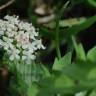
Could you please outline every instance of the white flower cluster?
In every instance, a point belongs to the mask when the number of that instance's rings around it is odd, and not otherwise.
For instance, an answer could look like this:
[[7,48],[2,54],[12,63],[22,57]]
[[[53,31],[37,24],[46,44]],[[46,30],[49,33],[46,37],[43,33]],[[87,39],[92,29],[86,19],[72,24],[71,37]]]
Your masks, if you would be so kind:
[[0,21],[0,46],[4,48],[4,49],[8,55],[9,56],[9,60],[13,61],[13,60],[17,59],[16,60],[30,61],[35,59],[36,57],[36,55],[35,54],[38,49],[45,49],[45,48],[42,44],[42,43],[41,39],[36,38],[38,37],[38,31],[37,33],[34,27],[31,23],[23,22],[25,21],[20,21],[18,16],[12,16],[6,15],[8,16],[5,16],[3,20],[1,18]]

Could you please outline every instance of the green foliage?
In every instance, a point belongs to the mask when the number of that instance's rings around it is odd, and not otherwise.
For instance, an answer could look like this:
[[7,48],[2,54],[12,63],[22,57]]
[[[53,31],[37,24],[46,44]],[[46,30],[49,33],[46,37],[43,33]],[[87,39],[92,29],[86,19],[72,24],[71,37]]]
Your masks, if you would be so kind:
[[87,58],[87,59],[93,63],[96,63],[96,45],[95,47],[88,51]]
[[[52,72],[49,74],[52,74],[48,77],[46,77],[42,79],[38,82],[34,84],[33,83],[31,88],[28,89],[30,90],[32,90],[28,92],[29,96],[31,96],[30,94],[34,93],[35,95],[33,96],[46,96],[44,95],[48,96],[52,95],[53,96],[56,94],[61,94],[60,96],[63,94],[74,94],[81,91],[85,91],[85,90],[89,91],[96,88],[96,74],[95,76],[96,71],[96,67],[95,62],[88,62],[88,60],[87,59],[83,61],[84,60],[80,58],[82,57],[77,56],[78,58],[76,62],[72,63],[71,60],[71,54],[70,52],[68,53],[63,57],[59,60],[57,59],[56,58],[54,63],[53,65]],[[94,58],[94,54],[90,54],[92,55],[88,58],[91,59],[93,55]],[[80,47],[81,49],[83,48],[79,45],[76,46]],[[95,47],[94,47],[91,52],[92,52]],[[90,51],[87,53],[88,55],[90,52]],[[78,53],[77,54],[78,56]]]
[[[51,13],[55,16],[54,19],[46,24],[41,24],[41,25],[37,23],[38,15],[34,13],[34,7],[39,5],[34,4],[37,2],[34,0],[25,0],[25,4],[24,6],[21,2],[24,0],[16,0],[15,4],[14,4],[17,9],[22,8],[21,4],[28,11],[23,13],[27,13],[28,17],[28,18],[32,23],[34,25],[39,28],[40,35],[45,39],[45,44],[47,40],[48,39],[51,43],[50,45],[49,42],[47,42],[50,46],[46,48],[46,54],[51,53],[52,50],[56,49],[56,54],[54,62],[51,68],[47,67],[45,67],[45,65],[41,63],[34,62],[33,61],[31,65],[22,64],[25,62],[20,62],[14,61],[14,63],[10,62],[11,63],[8,62],[4,59],[3,63],[8,65],[9,70],[13,73],[13,77],[15,78],[10,80],[9,91],[13,96],[18,96],[24,93],[24,96],[27,94],[29,96],[96,96],[96,46],[95,46],[86,53],[83,47],[83,44],[81,43],[78,44],[76,40],[77,40],[77,34],[91,27],[96,21],[96,15],[91,15],[86,17],[82,17],[80,14],[81,17],[70,18],[65,19],[66,15],[64,18],[63,16],[65,15],[64,12],[69,11],[75,6],[79,5],[80,4],[84,5],[84,4],[88,3],[95,8],[96,6],[96,1],[94,0],[60,0],[62,1],[55,0],[56,2],[48,0],[50,1],[48,2],[54,2],[54,4],[52,5],[56,4],[55,7],[50,4],[48,6],[54,7],[51,10],[55,12]],[[60,45],[64,45],[65,43],[69,44],[70,49],[70,53],[69,50],[63,57],[61,54]],[[6,0],[0,0],[0,5],[6,4]],[[75,55],[74,57],[73,50],[75,50]],[[60,6],[64,3],[63,7]],[[45,53],[42,54],[45,56]],[[37,0],[38,3],[39,0]],[[64,2],[67,1],[66,3]],[[44,16],[39,16],[42,17]],[[49,58],[50,60],[50,55]]]
[[96,96],[96,90],[93,90],[89,96]]
[[82,24],[73,26],[68,28],[64,30],[64,33],[61,33],[65,35],[64,37],[72,37],[70,36],[75,35],[80,32],[88,28],[93,25],[96,21],[96,16],[93,16],[91,17],[84,22]]
[[81,59],[82,60],[86,60],[86,57],[83,46],[82,45],[82,44],[77,45],[76,41],[74,37],[72,37],[72,42],[73,40],[74,47],[76,51],[77,58]]
[[63,70],[64,68],[65,67],[70,64],[71,64],[71,55],[72,55],[70,51],[69,53],[68,53],[63,57],[59,60],[56,58],[53,65],[53,70]]
[[[63,28],[63,33],[62,30],[59,32],[60,36],[60,40],[64,39],[64,37],[67,38],[72,37],[70,36],[75,35],[84,30],[88,28],[93,25],[96,21],[96,16],[93,16],[87,19],[82,23],[76,25],[72,25],[70,22],[70,26],[72,26],[64,29]],[[41,28],[40,27],[41,31],[39,31],[43,33],[40,33],[48,38],[48,36],[52,39],[54,39],[55,32],[53,31],[49,32],[47,28]],[[65,25],[64,27],[66,27]],[[74,22],[74,21],[73,20],[73,22]],[[49,24],[49,26],[50,26],[50,25]],[[63,25],[62,24],[62,26],[63,26]]]
[[[56,25],[56,21],[54,27],[54,28],[49,30],[49,29],[45,27],[41,27],[40,25],[40,34],[45,38],[47,38],[53,41],[53,39],[55,43],[53,43],[53,44],[48,47],[52,46],[53,46],[51,50],[46,53],[51,53],[49,52],[56,48],[56,50],[60,49],[56,46],[58,46],[62,44],[69,43],[70,44],[69,47],[70,45],[70,49],[72,49],[71,42],[69,41],[73,35],[74,36],[75,36],[79,33],[87,29],[93,25],[96,21],[96,16],[92,16],[92,17],[86,19],[86,20],[81,23],[74,25],[73,26],[70,22],[69,25],[70,23],[70,27],[65,28],[65,26],[64,26],[63,30],[59,24],[58,27],[59,25],[57,37],[56,35],[56,31],[57,33],[56,29],[54,29]],[[82,59],[86,59],[85,58],[83,50],[82,45],[81,43],[79,46],[79,50],[77,47],[78,53],[79,51],[78,56],[81,56]],[[59,55],[58,57],[60,57],[60,53],[60,52],[59,50],[57,54]],[[75,22],[74,20],[73,22]],[[50,24],[49,26],[51,26]],[[50,48],[46,48],[48,49]],[[57,38],[59,39],[56,39]],[[55,47],[54,45],[55,44]]]
[[88,0],[88,3],[94,7],[96,7],[96,1],[94,0]]

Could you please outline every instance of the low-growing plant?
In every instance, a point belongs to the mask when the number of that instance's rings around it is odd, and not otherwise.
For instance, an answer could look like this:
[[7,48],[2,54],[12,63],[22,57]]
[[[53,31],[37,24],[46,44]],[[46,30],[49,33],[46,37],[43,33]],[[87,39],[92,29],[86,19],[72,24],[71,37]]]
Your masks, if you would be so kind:
[[[14,15],[15,16],[10,16],[8,15],[3,18],[5,19],[0,19],[0,49],[3,53],[2,64],[0,67],[6,67],[10,74],[9,82],[8,87],[9,96],[62,96],[96,96],[96,58],[95,60],[96,52],[96,46],[95,46],[87,52],[86,53],[84,49],[82,43],[77,43],[78,36],[76,35],[80,32],[85,30],[91,26],[96,22],[96,16],[75,18],[66,20],[61,20],[63,14],[67,9],[70,3],[69,0],[68,2],[64,4],[64,6],[60,9],[57,8],[54,13],[55,15],[54,20],[50,23],[44,25],[44,26],[36,24],[36,16],[31,16],[30,13],[31,9],[29,8],[28,10],[30,19],[33,20],[34,25],[38,26],[39,30],[37,29],[30,23],[19,20],[19,17]],[[51,67],[44,65],[40,59],[42,58],[52,51],[52,50],[56,50],[56,54],[54,62],[51,65]],[[48,39],[51,43],[48,47],[44,47],[40,38],[40,36],[41,36]],[[67,44],[67,49],[66,54],[62,57],[62,52],[60,46],[66,44]],[[71,0],[72,5],[70,6],[74,6],[83,2],[85,2],[83,0]],[[93,0],[86,0],[86,2],[88,2],[93,6],[95,7],[95,1]],[[44,53],[40,53],[37,51],[41,49],[44,49]],[[39,33],[40,31],[40,35],[39,37]],[[38,57],[37,59],[35,58]]]

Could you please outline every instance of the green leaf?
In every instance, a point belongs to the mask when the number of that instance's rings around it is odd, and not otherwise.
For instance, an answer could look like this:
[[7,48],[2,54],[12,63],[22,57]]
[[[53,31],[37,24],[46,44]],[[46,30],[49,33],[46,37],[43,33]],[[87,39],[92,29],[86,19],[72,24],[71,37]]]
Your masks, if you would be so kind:
[[65,56],[61,58],[59,62],[65,67],[66,65],[71,64],[72,53],[71,52],[67,52],[69,53],[65,54]]
[[92,62],[95,63],[96,63],[96,45],[95,47],[89,50],[87,54],[87,59]]
[[68,53],[63,57],[59,60],[56,58],[54,63],[53,66],[53,70],[63,70],[65,66],[69,65],[70,63],[71,65],[71,55],[72,55],[70,51],[69,53]]
[[89,96],[96,96],[96,90],[93,90]]
[[43,95],[48,96],[54,95],[59,93],[60,94],[64,94],[62,95],[67,94],[75,94],[75,93],[87,90],[89,91],[90,90],[96,88],[96,79],[94,80],[85,80],[87,79],[81,80],[77,83],[79,84],[75,84],[74,81],[75,80],[73,80],[67,76],[63,75],[56,77],[52,78],[51,76],[51,78],[47,78],[43,80],[40,82],[39,83],[40,89],[37,96],[45,96]]
[[55,58],[54,65],[53,63],[53,68],[51,68],[55,70],[58,69],[59,63],[59,62],[58,58]]
[[94,7],[96,7],[96,0],[87,0],[89,4],[93,6]]
[[75,82],[74,84],[74,80],[70,79],[68,76],[62,75],[60,76],[59,76],[55,79],[54,84],[55,87],[58,88],[70,87],[74,86]]
[[68,37],[66,38],[73,36],[71,35],[75,35],[80,32],[88,28],[96,22],[96,16],[91,16],[93,17],[88,18],[84,23],[70,27],[64,30],[64,32],[60,33],[62,35],[60,36],[64,38],[65,37]]
[[[70,65],[65,67],[62,72],[62,74],[64,74],[70,77],[75,80],[84,80],[86,77],[87,72],[88,74],[88,70],[84,68],[83,68],[76,63],[77,64],[70,64]],[[84,65],[83,63],[82,65]]]
[[81,59],[82,60],[86,60],[86,57],[84,49],[82,45],[83,44],[79,44],[77,48],[79,49],[76,49],[77,54],[77,58]]
[[38,87],[34,82],[31,86],[31,87],[28,88],[28,94],[27,92],[28,96],[37,96],[39,89],[38,91]]
[[41,70],[43,73],[44,78],[45,77],[49,77],[51,75],[48,69],[42,64],[39,66],[41,66]]
[[96,79],[96,68],[93,68],[89,71],[88,76],[87,78],[90,79]]
[[[61,69],[59,72],[59,75],[55,73],[55,75],[53,72],[53,75],[52,73],[50,77],[46,77],[40,80],[35,87],[33,86],[32,88],[34,89],[30,89],[29,93],[32,94],[28,96],[54,96],[54,95],[59,93],[59,94],[63,95],[61,94],[65,95],[63,94],[73,94],[83,91],[87,90],[88,91],[89,91],[96,88],[96,77],[95,79],[96,68],[92,67],[89,66],[94,66],[88,63],[86,62],[88,61],[79,62],[79,61],[77,62],[81,64],[77,64],[78,63],[74,64],[69,64],[69,65],[64,67],[63,71],[61,73]],[[76,80],[79,83],[75,83]],[[56,61],[54,62],[56,62],[60,61],[58,60]],[[84,63],[82,64],[80,63]],[[34,94],[36,95],[33,95]]]
[[[38,90],[33,92],[32,90],[33,93],[36,92],[36,95],[34,96],[50,96],[56,94],[64,94],[62,95],[67,94],[71,94],[87,90],[90,90],[96,88],[96,81],[95,77],[94,79],[91,79],[94,77],[90,75],[92,71],[90,73],[90,69],[88,72],[86,72],[86,69],[82,67],[78,66],[75,64],[71,64],[68,66],[64,67],[64,71],[63,75],[61,72],[58,76],[58,74],[54,74],[53,76],[53,74],[49,77],[47,77],[43,79],[42,79],[36,84],[40,86],[39,88],[37,87],[36,87],[37,89],[35,90]],[[76,79],[78,82],[79,83],[75,83]],[[88,73],[87,79],[86,77],[87,73]],[[88,78],[91,76],[92,78]],[[84,65],[83,63],[82,65]],[[31,96],[30,94],[29,96]]]
[[[60,28],[71,27],[75,25],[79,25],[85,22],[86,20],[86,18],[84,17],[80,17],[78,18],[73,18],[61,20],[59,20],[59,24]],[[56,23],[57,22],[53,21],[51,22],[50,22],[44,25],[46,27],[52,29],[54,29],[56,25]]]
[[61,28],[62,27],[71,27],[75,25],[79,25],[85,22],[86,22],[86,18],[82,17],[78,18],[74,18],[63,20],[59,22]]
[[[96,16],[93,16],[87,19],[82,23],[80,23],[71,27],[65,28],[61,31],[59,32],[60,36],[60,41],[62,42],[63,39],[64,41],[64,38],[68,38],[67,39],[71,37],[73,35],[75,35],[80,32],[88,28],[96,22]],[[40,26],[39,31],[41,34],[43,36],[47,38],[50,38],[54,40],[55,39],[54,35],[55,37],[55,32],[53,30],[49,30],[48,28]],[[51,26],[55,26],[57,24],[55,23]],[[58,21],[58,23],[59,23],[59,22]],[[60,24],[60,26],[61,26],[61,25]],[[61,30],[61,29],[60,28],[60,30]]]
[[68,77],[64,75],[59,75],[61,76],[57,76],[53,77],[53,76],[49,78],[43,79],[40,83],[39,81],[39,86],[41,86],[40,90],[37,96],[44,96],[45,93],[46,95],[45,96],[49,95],[48,96],[54,95],[58,93],[62,94],[60,93],[66,93],[71,91],[73,89],[70,87],[74,87],[74,85],[75,85],[73,80]]
[[77,59],[84,60],[86,60],[86,57],[84,49],[82,44],[77,44],[77,43],[74,37],[72,36],[73,45],[74,45],[76,53]]

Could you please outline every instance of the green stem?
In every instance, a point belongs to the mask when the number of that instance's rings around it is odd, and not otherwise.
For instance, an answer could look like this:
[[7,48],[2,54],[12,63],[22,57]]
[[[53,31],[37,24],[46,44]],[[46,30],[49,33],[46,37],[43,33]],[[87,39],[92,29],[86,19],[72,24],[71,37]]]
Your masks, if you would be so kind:
[[72,39],[73,45],[76,51],[77,54],[78,52],[77,47],[78,45],[77,44],[74,36],[72,36]]
[[61,58],[61,54],[59,46],[59,20],[56,20],[56,33],[55,38],[56,50],[57,56],[59,60]]
[[72,38],[72,41],[75,48],[76,48],[77,44],[76,45],[75,37],[74,36],[70,37]]
[[55,33],[56,31],[55,39],[56,47],[56,51],[58,59],[62,58],[61,57],[60,47],[59,49],[60,46],[60,44],[59,40],[60,42],[59,37],[59,32],[60,32],[59,28],[60,30],[59,25],[59,20],[60,20],[63,13],[67,7],[69,3],[69,2],[68,0],[60,10],[58,10],[58,11],[56,19],[56,29]]

